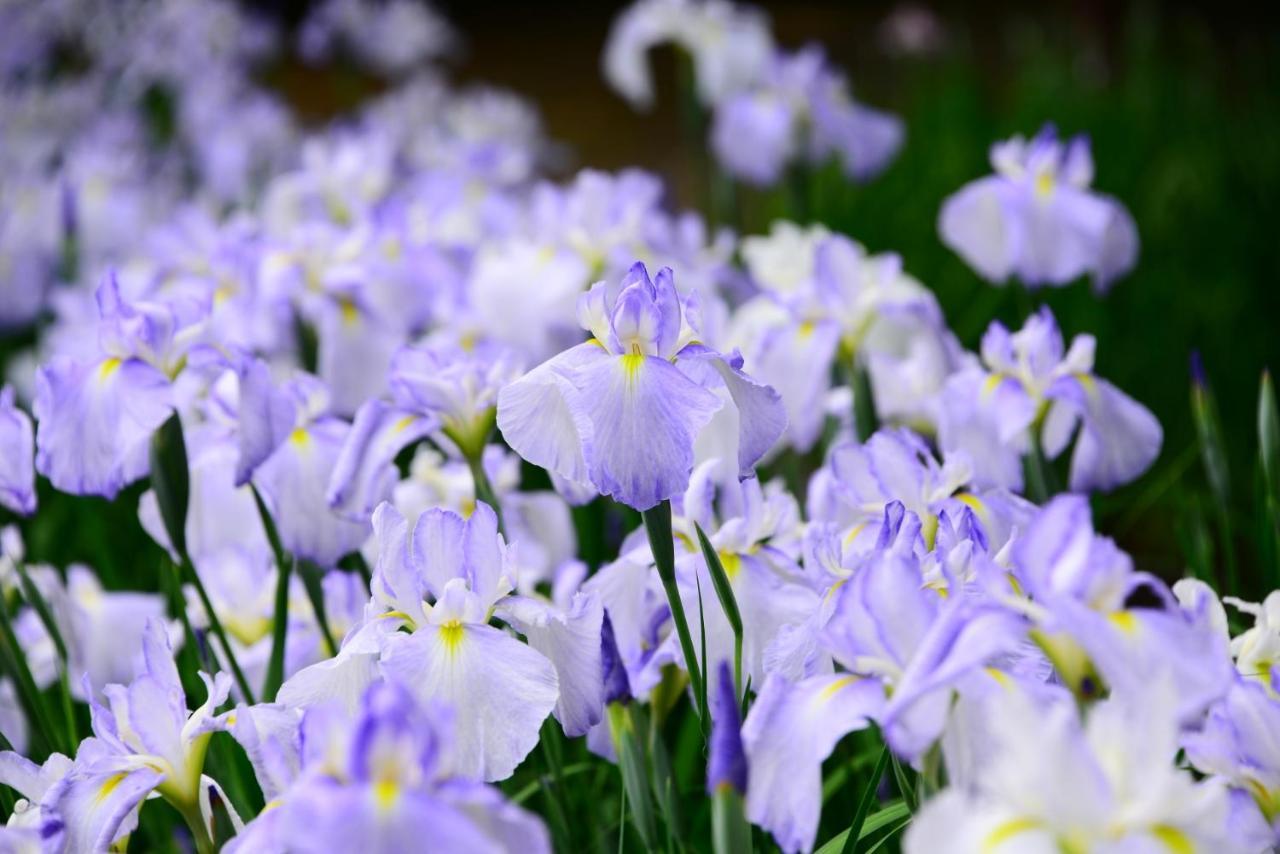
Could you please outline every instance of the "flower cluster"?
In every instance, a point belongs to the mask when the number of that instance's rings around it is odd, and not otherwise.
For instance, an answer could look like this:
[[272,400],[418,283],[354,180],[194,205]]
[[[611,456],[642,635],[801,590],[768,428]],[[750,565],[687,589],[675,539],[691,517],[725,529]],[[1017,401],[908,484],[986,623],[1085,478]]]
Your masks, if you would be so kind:
[[[249,72],[285,42],[229,3],[77,4],[61,1],[0,11],[0,113],[0,323],[41,326],[0,392],[0,505],[24,525],[69,494],[128,503],[161,557],[160,583],[116,590],[92,566],[30,564],[17,527],[0,533],[1,783],[21,795],[0,832],[0,849],[56,851],[120,849],[166,801],[199,851],[547,851],[576,841],[559,799],[586,769],[646,846],[684,833],[664,731],[697,743],[718,852],[746,850],[755,824],[788,853],[816,847],[824,801],[824,762],[874,741],[856,835],[890,762],[898,795],[877,812],[877,828],[907,821],[906,852],[1264,851],[1280,841],[1280,592],[1256,605],[1145,572],[1094,524],[1089,496],[1136,481],[1160,455],[1162,427],[1141,403],[1094,372],[1095,338],[1065,335],[1048,307],[1029,314],[1017,331],[993,321],[971,353],[906,260],[814,223],[779,222],[745,237],[665,206],[662,180],[638,169],[553,179],[537,112],[506,91],[457,88],[430,66],[454,41],[446,23],[415,3],[333,0],[318,5],[297,36],[309,62],[345,57],[395,82],[339,124],[304,132]],[[710,147],[730,176],[759,185],[836,158],[850,179],[882,170],[903,140],[902,123],[851,101],[846,81],[818,49],[779,50],[761,13],[720,0],[641,0],[619,16],[605,51],[605,76],[636,105],[652,101],[645,51],[670,41],[691,55],[700,101],[712,110]],[[985,279],[1061,285],[1086,275],[1105,286],[1136,264],[1137,232],[1120,202],[1092,193],[1089,142],[1046,134],[996,146],[996,175],[967,186],[942,206],[940,236]],[[60,44],[85,50],[87,70],[63,68]],[[532,811],[519,781],[546,788],[546,810]]]

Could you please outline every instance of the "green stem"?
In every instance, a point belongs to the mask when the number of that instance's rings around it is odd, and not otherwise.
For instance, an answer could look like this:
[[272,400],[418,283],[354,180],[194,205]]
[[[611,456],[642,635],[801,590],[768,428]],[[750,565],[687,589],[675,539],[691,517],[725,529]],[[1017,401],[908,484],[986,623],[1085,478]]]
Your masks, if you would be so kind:
[[505,536],[505,530],[502,512],[497,496],[488,477],[483,465],[483,444],[480,453],[467,453],[466,460],[473,479],[475,497],[478,502],[483,502],[491,507],[496,516],[499,532]]
[[191,832],[195,849],[198,854],[212,854],[215,850],[214,843],[205,824],[199,808],[198,798],[191,803],[180,805],[176,803],[170,802],[182,817]]
[[34,609],[53,642],[59,659],[58,674],[63,713],[67,729],[67,755],[74,755],[80,740],[70,693],[68,672],[69,662],[67,647],[45,599],[31,579],[23,561],[15,560],[14,563],[25,598]]
[[871,775],[868,779],[857,804],[853,819],[842,849],[842,854],[856,854],[863,830],[863,826],[871,805],[875,798],[876,789],[890,761],[890,749],[886,744],[882,750]]
[[[674,551],[670,502],[666,500],[641,513],[645,525],[656,566],[666,594],[688,672],[692,689],[695,697],[705,697],[699,663],[675,577]],[[702,719],[705,735],[705,719],[702,708],[697,708],[698,713]]]
[[180,555],[180,567],[188,582],[192,584],[196,590],[211,627],[218,639],[226,656],[228,664],[245,703],[252,705],[256,704],[255,696],[239,664],[224,628],[214,608],[204,585],[184,550]]
[[0,600],[0,638],[3,642],[5,662],[14,678],[19,698],[27,716],[50,750],[55,750],[58,742],[50,728],[50,715],[43,696],[37,688],[24,653],[16,638],[8,612],[7,604]]
[[289,586],[292,567],[292,563],[285,563],[278,566],[272,630],[273,637],[272,648],[263,688],[263,697],[266,702],[273,702],[283,681],[284,671],[284,658],[287,641]]
[[304,583],[304,587],[321,631],[321,635],[330,657],[337,656],[338,645],[328,624],[321,581],[324,570],[309,561],[302,561],[298,567],[298,571]]

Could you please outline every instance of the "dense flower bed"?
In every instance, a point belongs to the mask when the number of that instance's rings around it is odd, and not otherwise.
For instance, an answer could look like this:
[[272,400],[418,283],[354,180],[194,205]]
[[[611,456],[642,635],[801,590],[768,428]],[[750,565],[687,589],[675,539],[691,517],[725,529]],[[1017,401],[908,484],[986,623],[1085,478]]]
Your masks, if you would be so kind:
[[[124,502],[165,556],[158,573],[129,568],[130,589],[104,585],[99,568],[28,563],[16,524],[0,541],[0,734],[4,850],[382,851],[565,851],[596,847],[789,851],[1266,851],[1280,842],[1280,592],[1258,605],[1219,595],[1202,579],[1167,581],[1145,571],[1094,525],[1089,498],[1139,479],[1161,451],[1162,426],[1141,402],[1094,371],[1094,337],[1065,338],[1049,308],[1029,309],[1017,330],[994,321],[968,353],[909,262],[815,223],[778,220],[763,234],[736,234],[732,203],[702,213],[668,209],[661,180],[638,169],[549,179],[553,150],[531,105],[502,90],[453,87],[434,64],[457,39],[442,18],[410,0],[330,0],[315,7],[289,46],[279,31],[224,2],[49,3],[0,8],[0,325],[32,332],[0,396],[0,503],[12,517],[38,517],[37,474],[58,492]],[[618,15],[601,57],[605,79],[638,109],[654,103],[649,49],[674,44],[692,83],[686,94],[719,181],[767,188],[833,164],[840,181],[870,181],[892,161],[909,129],[897,118],[852,99],[847,78],[818,48],[780,49],[762,13],[721,0],[641,0]],[[1088,280],[1103,292],[1138,264],[1138,227],[1121,201],[1094,190],[1090,142],[1046,128],[993,145],[990,174],[955,190],[938,211],[938,237],[985,280],[1030,291]],[[354,63],[392,84],[330,127],[306,129],[254,71],[286,48],[312,63]],[[1280,421],[1268,381],[1259,408],[1265,536],[1280,537]],[[1215,414],[1202,384],[1195,399],[1213,477]],[[823,811],[847,831],[819,839]]]

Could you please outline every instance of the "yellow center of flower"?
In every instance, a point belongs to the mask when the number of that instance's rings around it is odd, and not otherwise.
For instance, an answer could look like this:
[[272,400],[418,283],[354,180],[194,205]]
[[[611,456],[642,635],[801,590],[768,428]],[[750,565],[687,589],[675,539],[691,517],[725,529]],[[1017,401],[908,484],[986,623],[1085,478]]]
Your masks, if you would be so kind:
[[462,641],[464,633],[464,628],[461,621],[455,619],[443,623],[440,627],[440,636],[447,650],[450,654],[454,654]]

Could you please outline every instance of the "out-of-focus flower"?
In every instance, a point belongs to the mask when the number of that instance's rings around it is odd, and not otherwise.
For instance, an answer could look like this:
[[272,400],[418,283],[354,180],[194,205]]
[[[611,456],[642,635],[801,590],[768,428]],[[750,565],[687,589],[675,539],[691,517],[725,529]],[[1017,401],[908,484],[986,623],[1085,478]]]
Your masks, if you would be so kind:
[[[162,595],[141,592],[104,590],[94,571],[84,565],[74,564],[67,569],[65,585],[53,567],[34,565],[26,569],[47,605],[66,646],[68,660],[66,664],[71,691],[77,699],[86,701],[90,698],[82,693],[86,677],[93,686],[125,682],[134,674],[135,661],[151,620],[166,625],[165,602]],[[23,644],[33,676],[41,689],[55,683],[60,665],[56,647],[35,610],[28,607],[19,614],[14,627]]]
[[842,364],[848,372],[857,364],[870,370],[876,414],[881,420],[898,419],[931,427],[936,418],[936,392],[957,361],[958,346],[946,331],[936,299],[923,285],[903,271],[900,257],[891,253],[873,256],[851,240],[819,226],[802,228],[785,221],[774,222],[769,235],[748,237],[741,243],[748,270],[762,291],[737,309],[728,331],[729,341],[741,347],[759,379],[780,389],[788,415],[787,440],[799,451],[809,450],[821,432],[826,414],[823,402],[831,389],[833,369]]
[[687,53],[693,64],[698,97],[704,105],[711,105],[754,82],[765,70],[773,50],[773,42],[766,17],[757,9],[722,0],[639,0],[618,15],[611,27],[602,58],[604,76],[611,86],[637,109],[648,109],[652,104],[654,96],[648,53],[653,48],[670,42]]
[[944,391],[939,442],[948,453],[965,453],[973,465],[975,483],[1022,489],[1021,455],[1030,452],[1033,436],[1049,459],[1056,458],[1076,436],[1070,471],[1070,488],[1077,491],[1109,490],[1135,479],[1154,462],[1162,443],[1162,428],[1148,409],[1093,373],[1095,339],[1090,335],[1078,335],[1067,349],[1052,313],[1047,307],[1029,318],[1023,328],[1014,334],[995,321],[983,337],[981,351],[984,367],[972,366],[951,376]]
[[0,505],[19,515],[30,515],[36,511],[33,428],[30,417],[15,405],[13,387],[6,386],[0,390]]
[[124,300],[114,275],[109,277],[97,288],[99,356],[86,362],[72,357],[55,357],[38,372],[34,413],[38,423],[36,468],[63,491],[112,497],[123,487],[146,474],[148,468],[147,449],[152,432],[169,417],[175,401],[173,381],[183,370],[202,333],[207,307],[197,302],[182,300],[159,302]]
[[[1024,602],[1006,599],[1006,604],[1029,613],[1038,625],[1033,636],[1053,662],[1063,683],[1082,697],[1097,696],[1104,688],[1133,697],[1152,681],[1166,681],[1171,687],[1170,703],[1181,721],[1195,722],[1228,688],[1233,674],[1225,635],[1211,614],[1193,602],[1180,603],[1158,578],[1133,570],[1132,560],[1109,539],[1094,534],[1089,505],[1084,496],[1066,495],[1052,499],[1013,544],[1013,563],[1019,587],[1030,599]],[[1139,593],[1156,598],[1156,604],[1143,607],[1130,602],[1130,596]]]
[[402,74],[425,62],[438,58],[452,49],[456,42],[456,36],[447,22],[427,4],[408,0],[327,0],[314,8],[303,23],[299,35],[299,47],[303,56],[313,62],[328,59],[338,46],[350,52],[356,60],[385,75]]
[[722,448],[723,456],[736,460],[741,478],[751,475],[755,462],[772,446],[786,425],[778,393],[743,374],[740,358],[727,357],[697,342],[696,309],[677,293],[670,269],[662,269],[652,282],[643,264],[636,264],[623,281],[620,294],[610,303],[607,284],[599,282],[578,302],[579,323],[595,337],[559,355],[501,390],[496,421],[508,443],[524,458],[576,483],[590,482],[597,490],[637,509],[646,509],[685,491],[694,462],[694,441],[718,410],[728,406],[737,411],[736,448]]
[[971,182],[944,202],[937,225],[943,240],[985,279],[1001,284],[1013,275],[1028,287],[1064,285],[1085,274],[1092,276],[1095,288],[1103,290],[1132,269],[1138,256],[1138,233],[1130,214],[1116,199],[1089,190],[1095,174],[1089,139],[1080,135],[1063,144],[1052,125],[1048,125],[1030,142],[1019,136],[992,146],[990,160],[997,174]]
[[540,854],[552,850],[541,820],[508,801],[495,789],[461,775],[455,763],[455,730],[461,713],[438,703],[419,704],[408,689],[389,682],[371,686],[351,712],[327,705],[308,711],[301,721],[268,705],[238,710],[237,715],[255,724],[232,732],[253,748],[259,778],[273,779],[274,805],[247,826],[228,851],[288,850],[294,851],[359,850],[386,854],[423,847],[424,839],[443,850]]
[[904,129],[899,118],[859,104],[849,95],[847,79],[828,65],[824,52],[814,45],[792,54],[778,52],[757,84],[727,97],[717,104],[710,133],[710,145],[720,163],[732,176],[755,185],[766,186],[777,184],[787,167],[798,161],[818,167],[831,157],[838,160],[848,178],[867,181],[885,169],[903,143]]
[[1113,698],[1086,711],[1082,722],[1071,702],[1036,703],[1014,684],[1000,691],[984,712],[994,717],[990,758],[969,787],[951,787],[927,803],[907,832],[904,848],[906,852],[1004,852],[1072,849],[1083,851],[1156,850],[1250,852],[1229,818],[1227,788],[1212,780],[1200,782],[1173,763],[1178,749],[1176,718],[1156,684],[1139,697]]

